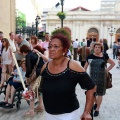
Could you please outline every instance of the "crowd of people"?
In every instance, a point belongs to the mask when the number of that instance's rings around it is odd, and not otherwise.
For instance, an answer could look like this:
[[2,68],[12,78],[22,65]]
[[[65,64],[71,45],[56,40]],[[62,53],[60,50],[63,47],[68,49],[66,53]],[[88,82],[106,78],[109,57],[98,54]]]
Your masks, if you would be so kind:
[[[70,39],[64,34],[57,32],[50,37],[49,33],[45,33],[45,41],[40,40],[35,36],[32,35],[30,38],[24,39],[21,34],[14,34],[13,32],[9,33],[10,39],[4,38],[3,31],[0,31],[0,43],[1,67],[0,65],[1,77],[0,88],[1,90],[5,83],[8,79],[5,97],[4,101],[0,101],[0,107],[7,108],[13,108],[13,99],[17,88],[22,87],[22,85],[18,71],[15,66],[15,63],[13,58],[12,53],[14,53],[23,79],[25,83],[29,86],[29,90],[33,86],[35,81],[29,81],[29,78],[35,66],[36,66],[36,72],[37,78],[40,74],[42,77],[42,81],[40,85],[39,104],[35,109],[34,104],[34,100],[30,100],[30,106],[27,112],[24,113],[24,116],[28,117],[31,116],[35,116],[35,112],[41,112],[45,109],[45,120],[60,120],[58,119],[65,120],[91,120],[92,118],[90,114],[94,104],[94,115],[95,117],[99,115],[99,111],[103,96],[106,92],[106,72],[110,71],[114,66],[115,64],[113,60],[108,57],[107,51],[109,48],[107,44],[107,39],[100,40],[99,42],[89,40],[89,38],[84,39],[80,45],[77,38],[72,44]],[[82,89],[86,90],[86,101],[85,105],[84,110],[81,117],[79,111],[79,103],[75,92],[77,83]],[[113,57],[119,59],[118,52],[115,52],[118,54]],[[86,72],[88,67],[90,66],[89,74]],[[79,54],[79,60],[81,65],[77,61]],[[71,46],[73,47],[73,51],[70,50]],[[72,61],[72,52],[74,57]],[[66,34],[69,34],[65,29]],[[107,66],[107,64],[108,63],[111,65]],[[112,51],[118,51],[114,50]],[[12,75],[12,77],[9,76]]]

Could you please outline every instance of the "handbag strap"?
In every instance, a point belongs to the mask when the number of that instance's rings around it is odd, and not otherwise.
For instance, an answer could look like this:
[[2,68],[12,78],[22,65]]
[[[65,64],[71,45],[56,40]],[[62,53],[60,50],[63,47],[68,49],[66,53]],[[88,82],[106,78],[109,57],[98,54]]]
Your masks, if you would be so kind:
[[38,58],[33,70],[32,69],[32,73],[30,75],[31,77],[32,75],[35,71],[40,60],[40,56],[37,52],[36,54],[38,55]]

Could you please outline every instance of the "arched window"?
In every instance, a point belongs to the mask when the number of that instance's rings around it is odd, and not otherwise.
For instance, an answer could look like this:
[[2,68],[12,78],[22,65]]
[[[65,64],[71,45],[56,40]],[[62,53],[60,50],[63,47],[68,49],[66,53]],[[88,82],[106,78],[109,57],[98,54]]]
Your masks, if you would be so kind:
[[88,31],[88,33],[98,33],[98,30],[95,28],[90,28]]

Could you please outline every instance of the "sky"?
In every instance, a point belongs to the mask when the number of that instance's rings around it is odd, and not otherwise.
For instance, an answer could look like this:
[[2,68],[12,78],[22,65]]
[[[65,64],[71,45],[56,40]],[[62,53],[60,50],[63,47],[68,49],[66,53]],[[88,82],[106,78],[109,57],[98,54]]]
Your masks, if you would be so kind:
[[[100,9],[101,1],[102,0],[64,0],[64,8],[75,8],[79,6],[83,7],[90,10],[96,10]],[[57,3],[61,1],[59,0],[42,0],[41,3],[42,8],[51,8],[57,4]]]

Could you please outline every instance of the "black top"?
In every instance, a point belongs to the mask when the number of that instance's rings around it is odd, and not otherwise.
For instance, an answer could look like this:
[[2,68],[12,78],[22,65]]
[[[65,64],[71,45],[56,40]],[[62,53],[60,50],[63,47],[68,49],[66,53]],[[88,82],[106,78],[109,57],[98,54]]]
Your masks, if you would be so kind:
[[90,54],[87,58],[87,63],[89,59],[101,59],[105,60],[105,63],[107,59],[108,61],[109,57],[107,53],[104,53],[102,57],[96,56],[94,54]]
[[62,72],[58,74],[51,74],[48,69],[48,63],[46,67],[43,71],[41,75],[43,76],[43,81],[41,85],[43,96],[43,101],[45,108],[46,112],[50,113],[51,114],[59,114],[68,113],[73,111],[79,108],[79,103],[76,97],[75,90],[77,83],[79,83],[82,89],[88,90],[93,89],[95,85],[89,76],[86,72],[77,72],[69,68],[69,61],[67,67],[67,68]]
[[[35,53],[31,51],[27,53],[29,54],[26,55],[26,73],[25,77],[30,77],[28,76],[32,73],[32,69],[33,70],[35,65],[36,65],[38,59],[38,55]],[[40,59],[40,60],[37,67],[36,71],[37,77],[39,75],[42,67],[44,63],[43,59],[42,58],[41,56]]]

